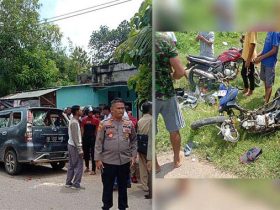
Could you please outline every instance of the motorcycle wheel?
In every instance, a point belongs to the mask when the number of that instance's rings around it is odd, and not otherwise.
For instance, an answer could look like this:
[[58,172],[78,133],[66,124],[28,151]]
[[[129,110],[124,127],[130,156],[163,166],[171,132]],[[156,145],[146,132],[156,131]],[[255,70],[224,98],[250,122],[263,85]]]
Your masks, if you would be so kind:
[[199,76],[194,73],[194,69],[190,69],[189,73],[188,77],[189,75],[189,81],[191,89],[192,90],[194,91],[199,82]]
[[191,129],[195,130],[201,127],[208,125],[223,123],[226,119],[226,117],[224,116],[215,116],[217,117],[212,117],[199,120],[195,121],[191,124]]
[[273,99],[280,97],[280,88],[278,88],[277,91],[276,91]]
[[255,71],[254,76],[255,85],[256,87],[260,87],[261,86],[261,82],[262,82],[260,78],[260,74],[259,70],[255,67]]

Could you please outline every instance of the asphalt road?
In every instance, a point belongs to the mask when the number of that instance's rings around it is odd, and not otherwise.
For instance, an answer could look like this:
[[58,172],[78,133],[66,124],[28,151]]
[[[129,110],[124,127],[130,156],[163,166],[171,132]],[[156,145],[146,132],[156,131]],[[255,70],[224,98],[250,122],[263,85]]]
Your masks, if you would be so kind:
[[[87,188],[84,190],[75,190],[64,187],[66,175],[66,169],[58,171],[54,171],[48,165],[44,166],[27,166],[20,175],[14,176],[7,175],[4,169],[4,165],[0,163],[0,210],[61,210],[65,209],[70,210],[96,210],[101,209],[102,203],[101,199],[102,191],[102,186],[100,174],[94,175],[84,174],[81,184]],[[144,199],[145,192],[141,188],[141,184],[132,184],[132,188],[128,189],[128,193],[129,209],[138,210],[147,210],[152,209],[151,200]],[[117,206],[117,192],[114,192],[114,205],[112,210],[118,209]]]

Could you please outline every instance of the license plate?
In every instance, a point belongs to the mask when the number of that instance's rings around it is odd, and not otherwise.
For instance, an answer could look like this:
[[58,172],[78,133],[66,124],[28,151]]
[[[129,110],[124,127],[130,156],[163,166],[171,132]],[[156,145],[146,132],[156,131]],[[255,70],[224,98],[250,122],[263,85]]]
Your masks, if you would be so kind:
[[54,154],[50,154],[50,158],[49,156],[50,159],[63,158],[64,156],[64,154],[58,153],[59,154],[56,153]]
[[50,137],[46,137],[46,141],[49,142],[63,142],[64,139],[63,136],[48,136]]
[[226,95],[227,94],[227,90],[219,90],[218,92],[218,96],[221,96],[222,97]]

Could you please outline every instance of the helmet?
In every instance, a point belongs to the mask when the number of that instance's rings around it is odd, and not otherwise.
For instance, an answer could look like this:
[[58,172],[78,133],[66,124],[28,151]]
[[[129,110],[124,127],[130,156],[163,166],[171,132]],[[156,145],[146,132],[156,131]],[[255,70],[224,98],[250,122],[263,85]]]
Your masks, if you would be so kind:
[[232,120],[227,120],[223,122],[220,129],[220,132],[223,136],[225,141],[229,141],[234,143],[238,141],[240,136],[237,130],[234,126],[234,124],[230,121]]
[[84,112],[86,116],[87,114],[88,116],[89,112],[93,112],[93,110],[92,106],[89,105],[84,107]]
[[93,110],[93,109],[90,105],[88,108],[88,112],[92,112]]

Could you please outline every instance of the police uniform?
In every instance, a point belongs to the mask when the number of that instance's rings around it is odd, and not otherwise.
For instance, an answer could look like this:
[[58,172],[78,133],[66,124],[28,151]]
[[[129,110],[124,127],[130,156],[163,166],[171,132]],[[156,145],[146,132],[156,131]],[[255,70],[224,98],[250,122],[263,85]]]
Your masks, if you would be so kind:
[[134,127],[131,121],[126,119],[118,121],[111,118],[110,119],[104,120],[100,123],[98,128],[95,149],[95,160],[101,160],[104,166],[102,174],[103,189],[103,193],[102,197],[103,205],[102,209],[106,210],[110,209],[113,205],[113,187],[115,178],[119,179],[118,180],[118,208],[122,210],[128,208],[127,195],[127,180],[129,176],[130,170],[130,164],[131,158],[137,156],[137,146],[136,135]]

